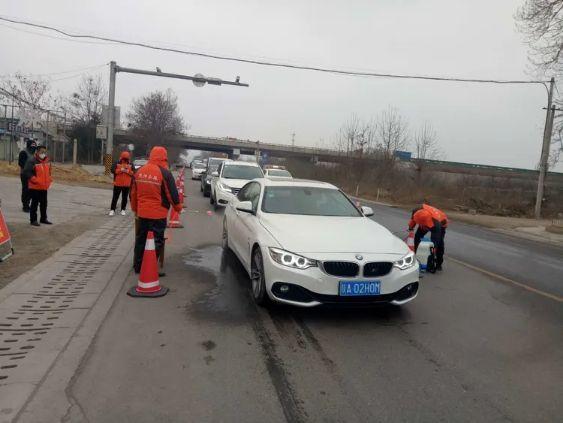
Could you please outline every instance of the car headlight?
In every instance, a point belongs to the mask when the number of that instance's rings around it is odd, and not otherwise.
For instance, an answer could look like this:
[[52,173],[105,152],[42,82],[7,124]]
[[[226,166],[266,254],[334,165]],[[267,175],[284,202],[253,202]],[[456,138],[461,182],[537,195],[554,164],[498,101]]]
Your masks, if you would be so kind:
[[219,188],[224,191],[228,192],[232,192],[232,191],[231,187],[228,186],[224,184],[219,182],[218,185]]
[[399,260],[394,262],[394,267],[395,267],[401,270],[405,270],[415,265],[416,264],[416,260],[415,253],[411,251],[408,254]]
[[272,259],[277,263],[286,266],[294,268],[303,270],[312,267],[317,267],[317,261],[280,249],[272,247],[270,247],[269,252]]

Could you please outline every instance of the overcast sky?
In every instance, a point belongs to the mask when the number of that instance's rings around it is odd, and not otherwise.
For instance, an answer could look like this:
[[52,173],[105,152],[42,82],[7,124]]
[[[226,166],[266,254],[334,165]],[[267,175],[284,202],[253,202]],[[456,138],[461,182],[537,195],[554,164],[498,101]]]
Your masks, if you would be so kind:
[[[530,168],[534,168],[539,158],[545,113],[546,91],[539,85],[504,86],[349,77],[312,72],[270,68],[107,44],[73,42],[36,30],[17,31],[2,23],[0,27],[0,73],[52,73],[99,65],[115,60],[121,66],[154,69],[157,65],[164,71],[234,79],[238,74],[251,88],[225,86],[196,88],[191,82],[125,74],[118,74],[116,104],[127,110],[132,99],[153,90],[171,88],[177,93],[182,113],[193,135],[228,136],[266,142],[289,143],[295,131],[297,145],[330,145],[339,127],[354,113],[367,120],[390,105],[398,108],[413,130],[426,121],[432,123],[448,160]],[[5,0],[0,3],[0,14],[52,25],[77,32],[90,33],[220,54],[321,66],[392,73],[507,79],[530,79],[526,47],[516,29],[513,16],[521,1],[507,0],[319,0],[315,1],[293,0],[275,1],[111,0],[82,1],[70,0]],[[53,82],[53,89],[70,93],[79,80],[78,76]],[[109,79],[109,67],[102,67],[91,72],[101,72]],[[52,75],[56,79],[77,74]]]

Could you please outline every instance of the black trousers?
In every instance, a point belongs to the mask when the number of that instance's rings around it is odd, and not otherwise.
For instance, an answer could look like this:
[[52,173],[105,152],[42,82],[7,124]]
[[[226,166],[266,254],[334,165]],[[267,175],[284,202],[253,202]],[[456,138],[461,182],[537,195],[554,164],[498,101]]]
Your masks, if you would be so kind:
[[[436,259],[436,264],[438,267],[442,265],[445,251],[445,239],[446,229],[439,224],[437,224],[430,231],[431,237],[431,241],[434,243]],[[417,251],[419,245],[422,239],[429,231],[428,229],[423,229],[419,226],[415,234],[415,251]]]
[[37,221],[37,210],[39,205],[41,219],[39,220],[43,222],[47,220],[47,190],[38,190],[30,189],[29,194],[31,198],[30,215],[30,222],[32,223]]
[[138,225],[135,239],[134,256],[134,268],[136,272],[140,272],[145,245],[148,231],[152,231],[154,235],[157,258],[159,257],[164,245],[164,234],[167,222],[166,218],[162,219],[154,219],[138,218]]
[[21,184],[22,184],[21,195],[21,199],[22,205],[24,209],[29,209],[30,207],[30,202],[31,200],[28,185],[29,179],[22,174],[20,174]]
[[113,195],[111,205],[111,210],[116,210],[117,203],[120,195],[122,196],[121,203],[121,210],[125,210],[126,209],[129,190],[129,187],[124,187],[114,186],[113,189]]

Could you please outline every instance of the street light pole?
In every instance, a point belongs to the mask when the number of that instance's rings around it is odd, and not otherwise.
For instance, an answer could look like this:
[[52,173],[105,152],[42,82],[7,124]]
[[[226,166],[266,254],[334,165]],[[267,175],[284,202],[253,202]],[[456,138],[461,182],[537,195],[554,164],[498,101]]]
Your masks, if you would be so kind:
[[550,81],[550,86],[548,94],[548,101],[546,115],[546,121],[544,129],[544,133],[539,168],[538,184],[536,196],[535,211],[534,215],[536,219],[541,219],[541,210],[544,193],[544,185],[548,162],[551,139],[553,124],[553,117],[555,113],[552,109],[552,100],[555,81],[553,76]]
[[110,173],[112,160],[114,129],[115,124],[114,119],[115,98],[116,76],[117,72],[145,75],[186,80],[191,80],[198,88],[206,84],[214,85],[231,85],[235,86],[248,87],[250,84],[241,83],[238,76],[235,81],[229,81],[216,78],[206,77],[200,74],[192,76],[162,72],[157,67],[157,71],[149,71],[137,69],[121,67],[117,65],[115,61],[110,61],[110,82],[109,86],[108,117],[108,122],[106,146],[106,154],[104,158],[105,170],[106,175]]

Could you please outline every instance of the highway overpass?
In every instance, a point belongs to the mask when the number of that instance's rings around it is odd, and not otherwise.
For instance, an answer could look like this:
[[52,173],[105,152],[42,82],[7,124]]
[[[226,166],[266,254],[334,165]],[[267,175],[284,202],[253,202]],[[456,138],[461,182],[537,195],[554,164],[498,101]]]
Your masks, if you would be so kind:
[[[164,143],[165,146],[186,149],[220,152],[226,153],[230,156],[237,154],[241,154],[254,155],[258,153],[272,157],[289,158],[287,157],[302,158],[317,161],[332,161],[343,157],[343,154],[334,150],[292,146],[239,139],[227,137],[223,138],[208,137],[192,135],[178,135],[168,137]],[[116,144],[122,143],[145,144],[147,141],[128,131],[122,130],[115,130],[114,135]]]
[[[337,162],[346,158],[345,153],[330,149],[324,149],[277,144],[226,137],[222,138],[191,135],[175,135],[166,139],[163,145],[177,149],[189,149],[227,153],[231,157],[237,154],[254,155],[258,152],[269,157],[292,158],[298,158],[312,161]],[[539,173],[534,170],[456,162],[433,160],[413,159],[402,164],[422,170],[429,170],[446,173],[500,177],[514,177],[524,179],[537,179]],[[147,145],[146,140],[129,131],[117,129],[114,133],[116,144],[124,144]],[[563,173],[555,172],[548,172],[548,180],[563,186]],[[373,160],[376,166],[377,161]]]

